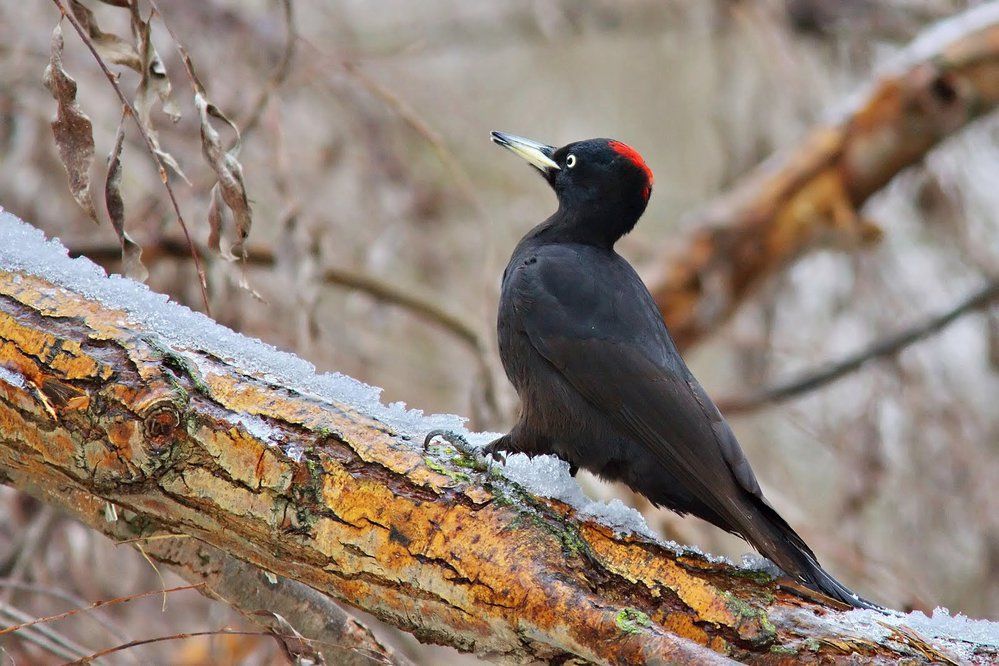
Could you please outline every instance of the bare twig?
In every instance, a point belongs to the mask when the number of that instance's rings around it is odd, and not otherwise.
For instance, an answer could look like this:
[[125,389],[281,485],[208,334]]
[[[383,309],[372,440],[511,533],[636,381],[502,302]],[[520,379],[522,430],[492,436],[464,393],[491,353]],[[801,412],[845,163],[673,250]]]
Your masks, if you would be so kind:
[[254,636],[271,636],[267,633],[255,631],[238,631],[222,629],[217,630],[171,634],[171,635],[135,640],[96,652],[68,663],[67,666],[77,665],[81,666],[89,664],[93,661],[117,652],[123,651],[131,648],[161,642],[176,640],[184,640],[197,637],[221,635]]
[[160,21],[167,30],[170,35],[179,54],[193,89],[195,93],[202,92],[204,87],[199,78],[194,71],[193,66],[193,62],[188,51],[170,25],[166,20],[165,16],[158,6],[155,0],[147,0],[155,13],[160,16]]
[[[49,627],[42,625],[35,627],[28,627],[18,634],[18,638],[28,641],[42,648],[63,659],[76,659],[87,653],[88,649]],[[8,604],[0,603],[0,622],[25,622],[32,619],[31,615]]]
[[749,412],[776,403],[785,401],[828,384],[860,368],[870,361],[895,355],[908,346],[937,333],[963,315],[983,308],[999,298],[999,280],[993,280],[946,311],[921,323],[892,336],[883,339],[838,361],[819,369],[808,371],[791,380],[741,396],[726,397],[718,401],[719,409],[730,414]]
[[300,40],[320,57],[336,65],[369,93],[382,102],[419,136],[425,140],[434,150],[442,164],[451,172],[464,199],[482,212],[486,212],[468,172],[447,145],[443,137],[404,100],[395,93],[370,77],[359,68],[356,62],[344,57],[324,51],[303,36]]
[[244,140],[258,125],[264,109],[269,101],[271,96],[281,87],[291,71],[291,65],[294,58],[298,39],[298,34],[295,22],[292,0],[282,0],[283,13],[286,29],[286,39],[282,54],[269,79],[259,94],[246,118],[239,123],[241,127]]
[[[255,636],[312,642],[319,643],[299,636],[277,634],[273,632],[251,631],[243,631],[224,629],[218,630],[181,633],[137,640],[102,650],[72,662],[68,666],[89,664],[93,660],[124,650],[143,645],[174,640],[184,640],[197,637],[221,635],[244,636]],[[370,661],[375,664],[388,663],[379,657],[370,656]]]
[[[447,310],[427,296],[410,291],[358,270],[341,267],[328,267],[321,270],[323,283],[359,290],[377,300],[398,306],[437,324],[460,339],[476,352],[485,351],[486,345],[475,326],[458,315]],[[186,259],[184,248],[175,239],[161,238],[144,246],[144,258],[149,264],[164,259]],[[70,256],[85,256],[96,262],[103,263],[121,260],[120,252],[117,246],[76,244],[70,248]],[[247,247],[246,261],[248,265],[264,268],[272,268],[276,263],[276,258],[270,250],[262,247]]]
[[200,588],[203,584],[197,584],[180,586],[166,589],[149,591],[132,595],[94,602],[88,606],[74,609],[53,615],[25,620],[20,623],[0,629],[0,636],[19,631],[34,625],[56,621],[75,615],[81,612],[95,609],[105,606],[129,602],[150,596]]
[[94,57],[125,108],[133,120],[149,151],[157,165],[161,181],[166,189],[170,199],[178,222],[184,234],[199,277],[199,283],[206,312],[211,314],[207,291],[207,283],[202,263],[180,209],[179,204],[170,184],[165,162],[157,150],[155,143],[140,121],[137,111],[120,86],[117,78],[110,70],[99,54],[89,34],[73,14],[69,12],[61,0],[52,0],[64,17],[68,19]]
[[[295,653],[318,651],[328,663],[340,666],[367,666],[373,654],[388,663],[404,666],[411,664],[407,658],[382,644],[369,628],[347,613],[330,597],[299,582],[267,572],[196,539],[150,539],[147,544],[148,555],[172,568],[176,573],[191,583],[205,583],[199,592],[214,600],[222,600],[252,622],[278,634],[290,634],[314,640],[316,644],[304,644],[300,641],[285,642],[284,647]],[[130,533],[134,526],[123,520],[114,525],[121,534]]]
[[[24,531],[20,541],[16,556],[9,572],[10,579],[22,583],[25,579],[25,574],[29,566],[35,561],[39,549],[48,539],[51,527],[56,520],[56,512],[49,507],[43,507]],[[0,593],[0,603],[9,603],[12,599],[13,586],[7,586]]]
[[[74,605],[82,607],[87,605],[86,600],[77,595],[73,594],[62,589],[44,585],[22,582],[8,578],[0,580],[0,588],[10,588],[25,592],[53,597]],[[95,611],[87,614],[92,620],[106,629],[111,636],[122,642],[126,642],[130,640],[126,632],[106,614],[99,612]]]

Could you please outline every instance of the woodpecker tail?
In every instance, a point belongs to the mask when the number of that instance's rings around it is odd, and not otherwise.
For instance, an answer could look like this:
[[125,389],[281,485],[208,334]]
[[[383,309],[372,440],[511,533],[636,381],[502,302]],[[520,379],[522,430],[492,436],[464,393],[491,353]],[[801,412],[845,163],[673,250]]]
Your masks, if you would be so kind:
[[837,580],[822,568],[813,552],[803,540],[765,500],[753,497],[759,501],[754,502],[758,510],[752,534],[744,534],[748,541],[765,556],[773,561],[790,576],[797,579],[808,587],[836,600],[857,608],[864,608],[882,611],[884,608],[859,596]]

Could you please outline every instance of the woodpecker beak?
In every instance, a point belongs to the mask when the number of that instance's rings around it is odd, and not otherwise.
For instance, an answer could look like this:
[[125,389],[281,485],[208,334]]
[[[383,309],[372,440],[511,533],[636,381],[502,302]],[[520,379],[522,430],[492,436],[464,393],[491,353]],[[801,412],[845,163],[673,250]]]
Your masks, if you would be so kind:
[[553,170],[560,170],[559,165],[551,158],[557,148],[525,138],[501,132],[493,131],[490,139],[495,143],[510,150],[525,160],[547,177],[551,176]]

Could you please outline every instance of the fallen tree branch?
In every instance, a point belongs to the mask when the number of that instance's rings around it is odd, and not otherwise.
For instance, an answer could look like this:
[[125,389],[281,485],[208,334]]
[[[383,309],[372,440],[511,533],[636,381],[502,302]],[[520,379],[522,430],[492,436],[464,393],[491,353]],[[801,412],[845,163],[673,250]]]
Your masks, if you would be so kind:
[[764,278],[783,269],[803,254],[828,244],[852,247],[879,239],[882,231],[858,213],[864,202],[958,129],[998,106],[999,99],[999,3],[987,3],[934,26],[909,47],[892,70],[881,74],[864,94],[833,122],[816,127],[797,147],[760,165],[726,194],[689,221],[694,231],[657,263],[655,274],[650,273],[649,286],[679,347],[689,347],[717,328]]
[[744,413],[791,399],[840,379],[871,361],[895,355],[905,348],[942,330],[965,314],[985,308],[999,297],[999,280],[994,280],[961,301],[945,312],[894,335],[877,341],[869,346],[835,362],[818,369],[807,371],[788,381],[741,396],[723,398],[716,402],[725,414]]
[[[966,645],[958,636],[916,634],[910,617],[856,611],[846,615],[790,583],[665,544],[621,526],[619,514],[596,520],[607,507],[540,498],[478,459],[445,447],[423,451],[419,442],[428,429],[461,426],[455,417],[429,417],[380,404],[373,390],[342,376],[317,376],[308,363],[231,332],[124,279],[107,278],[87,260],[68,260],[60,248],[43,243],[39,233],[7,214],[0,214],[0,479],[74,515],[101,532],[147,538],[166,532],[189,535],[241,560],[362,609],[425,640],[501,659],[562,661],[572,657],[600,663],[728,664],[728,658],[764,664],[784,660],[848,663],[857,658],[987,662],[999,656],[994,645]],[[544,477],[544,484],[569,482],[567,474],[524,461],[528,473]],[[103,519],[106,502],[117,506],[115,524]]]

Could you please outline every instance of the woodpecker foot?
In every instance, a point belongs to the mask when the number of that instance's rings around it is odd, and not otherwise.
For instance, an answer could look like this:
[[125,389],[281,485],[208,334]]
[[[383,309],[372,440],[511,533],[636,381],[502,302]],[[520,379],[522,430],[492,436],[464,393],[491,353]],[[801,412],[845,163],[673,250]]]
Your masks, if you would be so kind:
[[457,450],[465,455],[472,457],[479,457],[483,454],[480,450],[472,446],[465,437],[455,432],[448,430],[433,430],[427,434],[423,445],[424,451],[428,451],[431,441],[436,438],[439,438],[454,446]]
[[486,457],[491,459],[501,464],[505,465],[507,461],[507,454],[517,452],[509,446],[509,436],[505,435],[490,443],[482,449],[482,454]]
[[433,439],[439,438],[449,443],[461,454],[472,459],[472,469],[483,472],[493,472],[492,459],[498,459],[495,453],[487,454],[485,450],[472,446],[464,436],[449,430],[435,430],[428,433],[424,441],[424,451],[428,450]]

